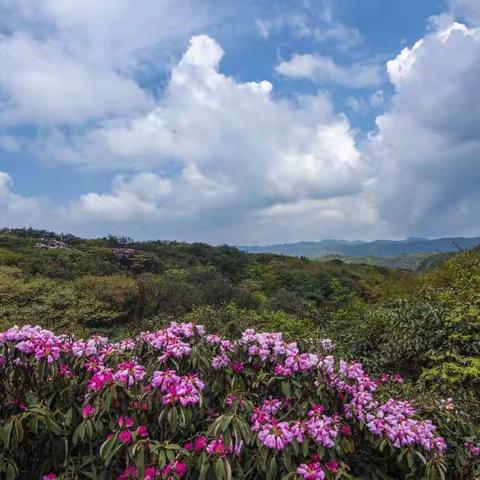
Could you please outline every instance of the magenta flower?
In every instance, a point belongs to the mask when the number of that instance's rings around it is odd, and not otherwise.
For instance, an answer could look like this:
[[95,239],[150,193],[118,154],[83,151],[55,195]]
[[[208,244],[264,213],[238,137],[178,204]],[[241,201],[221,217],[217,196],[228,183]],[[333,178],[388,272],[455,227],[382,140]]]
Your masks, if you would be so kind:
[[141,426],[137,427],[136,432],[137,436],[143,438],[147,438],[149,437],[149,433],[147,427],[143,425],[139,425]]
[[464,447],[470,455],[476,457],[480,456],[480,446],[476,445],[471,442],[466,442],[465,444],[464,442]]
[[178,461],[177,461],[175,465],[175,472],[180,478],[184,477],[187,473],[188,472],[188,468],[186,464],[182,462]]
[[82,415],[85,419],[90,417],[94,415],[96,411],[96,409],[92,406],[88,404],[82,408]]
[[325,464],[325,467],[332,473],[337,473],[339,469],[339,463],[333,460]]
[[153,374],[152,383],[151,381],[152,386],[156,388],[160,388],[163,392],[167,392],[169,388],[176,384],[180,382],[180,377],[177,375],[175,370],[169,370],[165,371],[154,371]]
[[226,455],[227,451],[223,443],[223,438],[221,434],[218,439],[212,441],[207,445],[206,450],[209,455],[217,455],[221,457],[223,457]]
[[161,471],[157,468],[153,466],[148,466],[150,467],[146,467],[144,473],[144,480],[153,480],[157,478],[161,475]]
[[293,435],[287,422],[274,422],[263,425],[258,435],[262,443],[268,448],[278,450],[283,450],[287,444],[291,443],[293,439]]
[[207,438],[204,436],[199,436],[195,439],[194,444],[194,449],[196,453],[199,453],[205,449],[207,445]]
[[240,373],[244,370],[244,366],[243,362],[235,361],[233,361],[232,364],[232,369],[234,373]]
[[144,366],[140,365],[133,361],[126,361],[119,364],[116,372],[114,376],[115,380],[119,381],[128,387],[132,387],[136,382],[143,380],[146,373]]
[[121,416],[117,419],[117,423],[120,427],[121,428],[130,428],[133,426],[134,422],[132,418],[128,416]]
[[126,430],[120,432],[118,436],[119,441],[124,444],[127,445],[128,445],[131,443],[132,439],[132,435],[130,431]]
[[297,468],[296,473],[306,480],[322,480],[325,478],[325,474],[321,467],[320,463],[316,462],[313,462],[308,464],[302,464]]
[[162,468],[161,473],[162,478],[173,478],[169,476],[172,474],[172,473],[181,478],[185,476],[188,472],[188,468],[186,464],[182,462],[178,461],[173,462],[167,465]]
[[117,478],[117,480],[127,480],[132,479],[132,480],[137,478],[137,468],[134,466],[127,466],[123,472]]
[[[59,375],[62,377],[67,378],[71,378],[73,375],[73,373],[68,364],[60,364],[59,367]],[[1,365],[1,360],[2,360],[0,356],[0,367]]]
[[112,373],[108,368],[103,370],[99,371],[93,375],[88,384],[89,389],[94,391],[98,391],[102,389],[107,385],[112,383],[114,381],[114,377]]

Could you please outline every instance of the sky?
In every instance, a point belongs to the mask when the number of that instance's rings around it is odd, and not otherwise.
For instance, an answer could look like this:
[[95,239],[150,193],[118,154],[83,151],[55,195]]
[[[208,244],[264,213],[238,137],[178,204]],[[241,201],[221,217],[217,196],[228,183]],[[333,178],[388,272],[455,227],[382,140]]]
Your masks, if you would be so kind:
[[0,226],[42,228],[84,236],[125,235],[139,239],[162,239],[237,244],[263,244],[329,238],[360,239],[480,235],[480,0],[101,0],[0,0]]

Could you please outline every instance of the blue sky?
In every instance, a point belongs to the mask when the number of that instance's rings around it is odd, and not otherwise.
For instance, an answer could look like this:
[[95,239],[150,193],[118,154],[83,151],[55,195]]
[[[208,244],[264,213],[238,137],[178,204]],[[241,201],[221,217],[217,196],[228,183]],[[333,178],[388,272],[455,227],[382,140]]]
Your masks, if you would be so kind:
[[476,0],[224,0],[0,0],[0,225],[48,228],[88,236],[122,234],[142,239],[153,238],[245,244],[334,238],[361,239],[480,234],[478,215],[480,204],[480,2]]

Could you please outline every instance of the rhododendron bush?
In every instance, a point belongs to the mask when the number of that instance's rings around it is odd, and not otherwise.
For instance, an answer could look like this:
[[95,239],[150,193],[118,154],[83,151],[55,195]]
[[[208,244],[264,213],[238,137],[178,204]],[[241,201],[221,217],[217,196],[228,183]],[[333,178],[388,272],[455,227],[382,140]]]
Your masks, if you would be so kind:
[[[0,334],[0,478],[89,479],[178,479],[281,478],[313,480],[318,479],[388,478],[439,479],[448,476],[445,454],[449,447],[432,421],[416,411],[414,404],[404,399],[387,397],[388,386],[403,381],[397,376],[369,377],[359,363],[349,363],[333,357],[331,341],[310,342],[308,346],[284,341],[280,333],[259,333],[248,329],[235,342],[207,334],[201,325],[173,323],[167,328],[115,343],[99,336],[80,341],[65,335],[59,336],[39,327],[16,327]],[[473,463],[480,453],[479,445],[474,440],[463,448]]]

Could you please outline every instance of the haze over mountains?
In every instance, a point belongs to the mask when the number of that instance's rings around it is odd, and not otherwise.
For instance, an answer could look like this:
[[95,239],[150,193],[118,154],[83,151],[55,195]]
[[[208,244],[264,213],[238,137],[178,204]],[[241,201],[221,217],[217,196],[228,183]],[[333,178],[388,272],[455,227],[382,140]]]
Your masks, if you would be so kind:
[[480,244],[480,237],[467,238],[463,237],[450,237],[435,239],[430,239],[411,237],[404,240],[377,240],[368,242],[364,241],[353,241],[329,239],[318,241],[305,241],[293,243],[277,244],[262,246],[237,246],[241,250],[252,253],[273,253],[294,256],[319,257],[330,255],[337,255],[359,257],[371,256],[382,257],[395,257],[408,254],[427,253],[444,253],[458,251],[458,249],[471,249]]

